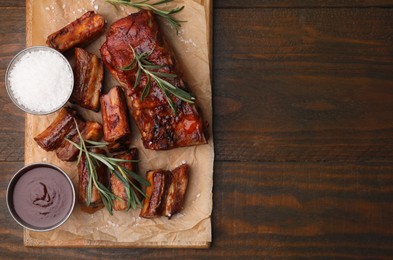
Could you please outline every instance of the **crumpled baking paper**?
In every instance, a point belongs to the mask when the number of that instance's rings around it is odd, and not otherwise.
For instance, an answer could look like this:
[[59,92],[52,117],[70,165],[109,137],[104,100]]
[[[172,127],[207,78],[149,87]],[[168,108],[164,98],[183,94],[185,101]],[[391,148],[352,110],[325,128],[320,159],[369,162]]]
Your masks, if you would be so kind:
[[[210,74],[211,56],[210,50],[211,20],[211,1],[195,0],[179,0],[168,4],[168,8],[181,5],[185,6],[184,10],[176,14],[176,18],[183,21],[179,34],[163,19],[158,20],[169,43],[173,48],[187,81],[196,97],[205,119],[209,122],[209,144],[191,147],[179,148],[168,151],[156,151],[146,150],[142,144],[139,132],[133,123],[132,127],[133,133],[132,144],[139,149],[140,162],[139,164],[140,174],[144,174],[148,169],[173,169],[185,161],[191,166],[189,185],[183,210],[169,220],[164,217],[153,219],[144,219],[139,217],[139,209],[126,212],[116,212],[111,216],[104,208],[93,214],[81,212],[78,201],[71,216],[67,222],[52,232],[35,232],[24,229],[24,242],[25,246],[82,247],[86,246],[115,247],[207,247],[211,240],[212,183],[214,154],[212,132],[211,80]],[[48,35],[76,19],[89,10],[93,10],[101,14],[107,19],[107,28],[115,21],[138,10],[128,7],[114,6],[102,0],[27,0],[27,46],[44,45]],[[56,113],[45,116],[26,115],[25,136],[25,163],[48,162],[55,164],[68,173],[76,188],[78,179],[76,162],[69,163],[58,160],[54,152],[46,152],[35,143],[33,137],[45,129],[55,119]],[[75,106],[85,119],[101,122],[101,115]],[[105,40],[105,34],[85,49],[98,55],[100,46]],[[117,83],[106,70],[104,89],[105,93]]]

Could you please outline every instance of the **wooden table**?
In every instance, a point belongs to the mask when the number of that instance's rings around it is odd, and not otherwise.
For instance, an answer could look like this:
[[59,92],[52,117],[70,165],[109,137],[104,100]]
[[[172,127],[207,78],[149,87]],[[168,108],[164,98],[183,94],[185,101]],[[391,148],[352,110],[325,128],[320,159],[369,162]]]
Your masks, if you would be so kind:
[[23,166],[23,148],[24,114],[12,104],[6,93],[3,80],[7,65],[12,57],[25,46],[25,1],[0,0],[0,75],[1,79],[0,104],[0,186],[0,258],[15,259],[38,257],[42,259],[69,259],[73,257],[80,259],[161,259],[274,258],[301,257],[322,258],[392,258],[393,252],[393,2],[385,0],[333,0],[329,1],[317,0],[214,0],[214,64],[213,73],[215,149],[216,153],[214,185],[213,242],[210,250],[180,249],[93,249],[25,248],[22,241],[22,230],[11,218],[6,208],[5,193],[8,182],[14,172]]

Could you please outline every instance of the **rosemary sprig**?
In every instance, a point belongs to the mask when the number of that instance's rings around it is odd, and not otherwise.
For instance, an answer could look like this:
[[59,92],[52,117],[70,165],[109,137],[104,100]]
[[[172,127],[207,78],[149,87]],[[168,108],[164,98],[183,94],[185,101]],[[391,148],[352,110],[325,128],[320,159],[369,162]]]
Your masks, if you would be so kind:
[[139,84],[141,77],[142,72],[147,78],[147,83],[144,88],[141,97],[142,102],[147,96],[150,92],[151,85],[151,81],[154,80],[159,88],[162,90],[168,103],[176,115],[177,111],[174,102],[171,95],[175,96],[181,100],[190,103],[194,103],[195,99],[191,94],[186,91],[175,86],[163,78],[176,78],[178,75],[156,71],[164,66],[154,64],[147,59],[153,51],[149,52],[144,52],[140,54],[137,54],[134,48],[130,45],[130,47],[133,53],[134,57],[130,64],[120,69],[125,71],[129,70],[133,70],[137,68],[136,76],[134,84],[134,88]]
[[149,186],[149,182],[144,179],[137,174],[121,166],[120,163],[133,162],[137,162],[137,160],[126,160],[117,158],[109,157],[105,155],[97,153],[91,151],[92,148],[105,148],[109,143],[86,140],[84,140],[76,122],[75,123],[80,140],[79,144],[76,143],[66,138],[66,140],[79,149],[78,162],[79,163],[83,155],[85,155],[87,168],[89,177],[88,187],[86,197],[86,205],[89,206],[91,202],[91,198],[93,186],[96,187],[100,194],[105,207],[112,216],[113,212],[113,199],[122,199],[114,194],[98,180],[98,176],[95,168],[101,163],[105,165],[109,169],[111,174],[113,174],[124,184],[127,197],[128,206],[127,211],[131,206],[134,210],[137,205],[142,206],[141,202],[135,191],[139,193],[144,197],[146,197],[145,193],[134,184],[131,180],[133,179],[142,185]]
[[139,9],[151,10],[155,14],[160,16],[167,20],[176,30],[177,34],[178,33],[181,26],[181,22],[185,22],[175,19],[172,15],[177,13],[184,9],[184,6],[176,7],[170,10],[163,10],[156,7],[156,6],[171,2],[174,0],[163,0],[152,3],[148,3],[152,0],[144,0],[137,2],[138,1],[126,0],[106,0],[106,2],[113,4],[120,4],[133,7]]

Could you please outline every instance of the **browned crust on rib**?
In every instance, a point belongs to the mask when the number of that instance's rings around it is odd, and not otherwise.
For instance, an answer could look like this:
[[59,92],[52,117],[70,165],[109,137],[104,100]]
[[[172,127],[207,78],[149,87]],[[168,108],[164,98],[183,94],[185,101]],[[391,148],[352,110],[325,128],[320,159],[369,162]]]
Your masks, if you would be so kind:
[[166,190],[170,176],[170,172],[162,170],[153,170],[147,172],[146,176],[147,180],[151,185],[146,187],[146,197],[143,202],[143,206],[140,213],[140,216],[146,218],[152,218],[161,216],[162,212],[162,207],[165,195]]
[[[126,210],[128,201],[126,193],[125,186],[114,174],[111,174],[110,181],[110,186],[113,194],[120,198],[114,198],[113,205],[113,209],[119,211]],[[138,160],[138,151],[135,147],[129,150],[129,151],[114,155],[115,158],[127,160]],[[123,162],[118,164],[131,172],[138,173],[138,167],[136,162]],[[138,184],[135,180],[130,177],[127,178],[135,185],[138,186]],[[135,193],[139,195],[139,192],[133,188]]]
[[88,52],[83,49],[79,48],[75,48],[75,63],[74,76],[75,74],[74,87],[73,92],[71,98],[71,102],[75,103],[83,107],[97,112],[99,109],[99,97],[101,92],[103,76],[104,74],[102,61],[95,55]]
[[98,14],[93,11],[88,11],[79,18],[57,31],[48,36],[46,42],[48,46],[53,48],[61,52],[65,52],[74,47],[83,46],[89,43],[95,39],[105,31],[105,21],[104,17]]
[[84,122],[77,117],[76,111],[68,107],[65,107],[60,110],[54,120],[44,131],[37,135],[34,139],[40,147],[47,151],[52,151],[60,147],[64,143],[64,138],[68,137],[72,137],[76,132],[75,121],[76,120],[80,129],[84,127]]
[[101,96],[100,100],[101,104],[102,112],[102,118],[104,134],[104,140],[109,143],[125,141],[131,137],[131,130],[129,122],[127,106],[125,100],[124,96],[123,91],[118,85],[110,90],[107,94]]
[[204,122],[201,113],[195,104],[190,104],[172,96],[178,113],[177,115],[173,112],[162,91],[154,81],[152,80],[151,89],[148,96],[141,102],[141,97],[143,90],[147,83],[147,77],[142,75],[139,83],[134,89],[135,76],[137,68],[126,71],[121,69],[130,64],[134,57],[131,46],[139,53],[151,53],[148,58],[150,62],[163,67],[157,71],[178,75],[174,79],[165,79],[178,88],[189,90],[171,49],[164,39],[162,33],[152,12],[143,10],[116,21],[110,28],[106,36],[106,40],[100,50],[103,61],[113,76],[118,80],[120,85],[124,88],[130,112],[140,131],[145,148],[156,150],[165,150],[177,147],[203,144],[207,143],[207,139]]
[[189,174],[189,165],[184,164],[171,171],[160,170],[162,169],[148,171],[146,175],[147,180],[150,184],[150,186],[146,187],[146,197],[143,202],[143,206],[139,216],[146,218],[151,218],[163,216],[170,218],[175,214],[179,212],[183,207],[186,192],[188,184]]
[[[97,141],[101,139],[103,134],[102,129],[102,125],[97,122],[89,121],[87,123],[86,121],[84,128],[81,130],[81,134],[84,140],[86,140]],[[71,143],[67,141],[66,141],[62,143],[62,145],[56,150],[56,154],[58,158],[64,161],[75,161],[80,150]],[[72,141],[77,144],[79,144],[80,140],[79,134],[75,133],[70,139]]]
[[189,167],[186,163],[172,170],[171,178],[171,182],[168,188],[165,203],[163,209],[163,215],[170,218],[181,210],[183,206],[188,183],[189,176],[188,178]]
[[[83,154],[80,161],[78,164],[78,176],[79,180],[78,185],[78,199],[80,203],[81,209],[86,212],[91,214],[104,207],[101,196],[97,188],[93,184],[92,191],[90,205],[87,205],[87,195],[89,179],[89,175],[87,167],[86,158]],[[98,166],[96,166],[97,177],[99,182],[106,186],[108,185],[108,179],[107,170],[106,166],[101,163],[98,163]],[[98,153],[105,154],[105,151],[100,149],[92,149],[92,152]]]

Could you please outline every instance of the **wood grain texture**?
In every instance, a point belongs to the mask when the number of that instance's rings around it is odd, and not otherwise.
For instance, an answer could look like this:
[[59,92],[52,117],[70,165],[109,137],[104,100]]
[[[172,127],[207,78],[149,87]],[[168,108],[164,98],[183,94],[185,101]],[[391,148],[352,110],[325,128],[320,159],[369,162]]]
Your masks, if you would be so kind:
[[[216,0],[214,15],[214,126],[216,146],[216,157],[214,183],[213,242],[210,250],[180,249],[97,249],[29,248],[23,247],[22,229],[10,218],[5,205],[5,191],[12,174],[23,165],[23,114],[12,105],[6,94],[3,80],[0,84],[0,166],[2,170],[0,177],[0,251],[2,259],[109,259],[263,259],[303,258],[320,259],[390,259],[393,254],[393,186],[392,68],[393,38],[391,1],[252,1]],[[5,69],[11,57],[24,47],[24,12],[23,1],[0,0],[0,7],[9,6],[0,12],[0,78],[4,76]]]
[[5,86],[4,79],[5,74],[8,64],[15,54],[25,47],[25,12],[24,8],[2,8],[0,15],[0,44],[1,48],[0,55],[0,78],[2,79],[0,83],[0,107],[1,111],[0,120],[1,127],[0,136],[0,162],[9,161],[23,161],[24,155],[23,145],[24,143],[23,135],[24,131],[24,113],[19,110],[12,102],[8,96]]
[[[378,257],[388,259],[393,252],[393,230],[389,228],[392,224],[393,204],[393,179],[391,173],[393,163],[377,164],[369,163],[365,164],[293,163],[261,163],[217,162],[215,166],[216,175],[214,192],[213,231],[214,242],[209,250],[163,249],[41,249],[26,248],[22,246],[22,229],[12,222],[10,215],[2,214],[0,218],[1,229],[0,240],[8,242],[0,244],[0,250],[5,257],[14,258],[23,253],[25,257],[33,256],[43,251],[49,256],[64,259],[77,255],[78,259],[107,259],[108,257],[148,259],[173,259],[174,255],[180,259],[184,256],[188,259],[222,259],[226,257],[248,257],[252,259],[259,257],[269,257],[273,258],[302,256],[303,257]],[[4,180],[9,178],[18,167],[10,163],[2,163],[4,171],[2,177],[0,197],[0,206],[5,207],[4,191],[6,187]],[[18,252],[12,251],[11,244]]]
[[388,160],[393,157],[393,90],[392,86],[393,44],[392,9],[323,8],[325,9],[221,9],[215,11],[214,52],[214,96],[215,128],[217,160],[267,161],[381,161]]
[[310,8],[333,7],[349,7],[353,8],[376,7],[393,7],[392,1],[388,0],[323,0],[245,0],[241,1],[237,0],[214,0],[214,8],[289,8]]

